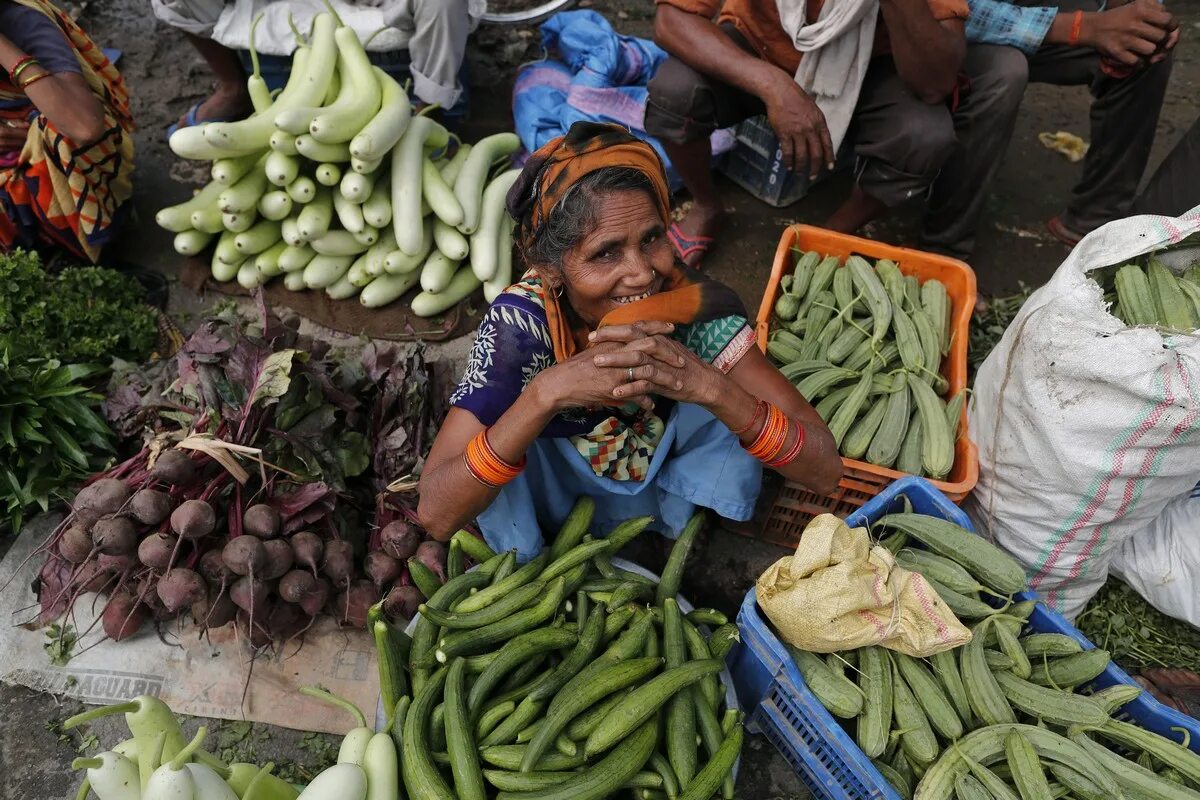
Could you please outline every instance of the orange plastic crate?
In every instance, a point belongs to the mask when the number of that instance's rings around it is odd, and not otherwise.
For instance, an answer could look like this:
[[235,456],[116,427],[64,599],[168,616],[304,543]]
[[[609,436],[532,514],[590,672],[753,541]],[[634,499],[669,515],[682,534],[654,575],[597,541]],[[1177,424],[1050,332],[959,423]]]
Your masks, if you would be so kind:
[[[977,296],[974,273],[967,264],[952,258],[887,244],[805,225],[792,225],[785,230],[776,252],[773,268],[756,320],[759,347],[765,352],[770,324],[782,277],[792,272],[794,264],[793,249],[837,256],[844,261],[849,255],[859,255],[872,260],[884,258],[895,261],[903,274],[916,276],[919,280],[937,279],[945,285],[951,302],[951,345],[942,365],[942,373],[948,382],[951,396],[966,387],[968,331]],[[797,543],[805,525],[815,516],[825,512],[845,517],[869,501],[891,483],[908,474],[861,461],[843,458],[844,474],[838,488],[828,496],[818,495],[793,482],[783,481],[759,538],[790,547]],[[946,480],[930,482],[957,504],[974,488],[978,478],[978,454],[967,434],[967,419],[965,407],[955,446],[955,464]]]

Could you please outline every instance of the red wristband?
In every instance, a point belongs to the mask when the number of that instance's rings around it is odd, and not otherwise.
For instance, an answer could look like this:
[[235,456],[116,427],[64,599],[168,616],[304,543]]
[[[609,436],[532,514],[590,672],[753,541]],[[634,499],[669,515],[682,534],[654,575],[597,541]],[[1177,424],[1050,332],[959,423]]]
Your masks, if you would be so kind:
[[1084,18],[1084,13],[1081,9],[1074,12],[1072,25],[1067,43],[1070,47],[1078,45]]

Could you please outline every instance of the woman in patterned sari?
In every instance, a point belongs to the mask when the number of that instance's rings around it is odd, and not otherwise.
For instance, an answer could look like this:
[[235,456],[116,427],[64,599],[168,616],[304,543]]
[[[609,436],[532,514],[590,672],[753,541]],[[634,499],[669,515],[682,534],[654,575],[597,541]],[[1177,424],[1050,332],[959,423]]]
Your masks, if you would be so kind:
[[46,0],[0,0],[0,155],[0,249],[30,248],[42,242],[61,247],[75,256],[94,263],[127,211],[124,205],[132,194],[133,124],[125,82],[103,53],[68,16]]
[[530,271],[492,304],[479,329],[467,369],[423,470],[418,512],[422,525],[441,540],[476,517],[488,543],[496,550],[516,548],[524,560],[542,549],[541,530],[556,531],[579,496],[595,498],[592,534],[604,535],[625,518],[652,514],[657,530],[674,539],[699,505],[736,521],[751,518],[765,465],[821,494],[834,490],[842,467],[831,434],[814,410],[758,350],[744,308],[732,290],[678,266],[665,233],[670,205],[663,166],[652,149],[616,126],[577,122],[565,136],[551,141],[531,157],[509,195],[508,209],[516,220],[518,249]]

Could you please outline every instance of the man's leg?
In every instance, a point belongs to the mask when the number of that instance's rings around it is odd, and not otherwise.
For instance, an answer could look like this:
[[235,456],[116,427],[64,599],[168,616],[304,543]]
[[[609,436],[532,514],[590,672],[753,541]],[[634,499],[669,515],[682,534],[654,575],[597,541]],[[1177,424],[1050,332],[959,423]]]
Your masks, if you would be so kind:
[[1198,119],[1171,151],[1150,180],[1145,189],[1133,204],[1132,213],[1180,216],[1193,209],[1200,208],[1200,119]]
[[469,13],[470,0],[410,0],[399,5],[399,17],[387,20],[388,24],[410,34],[408,48],[411,60],[410,68],[413,81],[413,93],[423,104],[438,104],[444,109],[454,108],[462,94],[459,76],[466,50],[468,36],[478,22]]
[[[683,236],[691,240],[715,235],[725,212],[713,179],[710,137],[714,130],[735,124],[749,117],[765,113],[765,108],[759,99],[714,81],[673,57],[664,62],[650,82],[644,126],[647,133],[659,140],[691,196],[692,206],[686,218],[678,224]],[[722,26],[721,30],[745,48],[749,47],[731,26]],[[705,253],[698,250],[685,259],[690,266],[696,266]]]
[[[1138,185],[1147,165],[1172,65],[1171,58],[1138,70],[1125,79],[1110,78],[1100,72],[1100,54],[1089,48],[1050,45],[1042,47],[1030,60],[1030,81],[1062,85],[1088,85],[1094,97],[1090,112],[1090,145],[1084,161],[1083,173],[1060,220],[1067,233],[1082,236],[1108,222],[1128,215]],[[1086,0],[1063,0],[1060,10],[1095,10],[1095,4]]]
[[858,158],[855,186],[852,195],[827,221],[826,226],[834,230],[851,233],[893,207],[925,194],[956,144],[950,111],[944,104],[927,104],[912,94],[899,77],[890,58],[878,58],[872,62],[862,88],[850,131]]
[[[237,119],[248,115],[252,109],[246,85],[246,76],[237,53],[211,39],[211,35],[225,5],[224,0],[152,0],[152,10],[157,19],[181,31],[205,61],[214,76],[215,84],[213,93],[199,105],[196,115],[196,121],[220,119]],[[186,117],[181,117],[180,123],[184,123]]]
[[1025,54],[1015,48],[997,45],[973,44],[968,47],[964,69],[970,81],[970,87],[953,113],[954,126],[958,144],[934,183],[921,237],[922,247],[964,259],[971,257],[980,217],[984,207],[988,190],[998,170],[1011,137],[1028,78],[1028,60]]

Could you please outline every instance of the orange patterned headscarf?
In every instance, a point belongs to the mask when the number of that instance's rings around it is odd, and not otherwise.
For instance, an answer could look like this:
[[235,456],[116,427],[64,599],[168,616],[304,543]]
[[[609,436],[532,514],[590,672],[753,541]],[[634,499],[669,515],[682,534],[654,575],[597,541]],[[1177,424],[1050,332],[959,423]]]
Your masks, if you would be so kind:
[[[631,168],[645,175],[652,186],[654,202],[664,223],[669,219],[670,201],[664,165],[653,148],[617,125],[577,121],[564,136],[554,138],[532,154],[507,196],[507,208],[517,222],[516,234],[522,250],[528,250],[540,234],[551,214],[573,185],[592,172],[609,167]],[[600,327],[650,320],[686,325],[733,315],[745,315],[745,309],[734,291],[714,280],[702,279],[677,263],[660,293],[614,310],[601,319]],[[545,308],[556,360],[560,363],[587,348],[589,329],[567,304],[548,290],[544,292]]]

